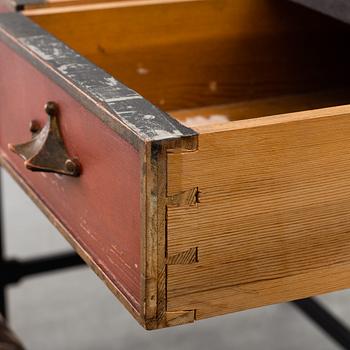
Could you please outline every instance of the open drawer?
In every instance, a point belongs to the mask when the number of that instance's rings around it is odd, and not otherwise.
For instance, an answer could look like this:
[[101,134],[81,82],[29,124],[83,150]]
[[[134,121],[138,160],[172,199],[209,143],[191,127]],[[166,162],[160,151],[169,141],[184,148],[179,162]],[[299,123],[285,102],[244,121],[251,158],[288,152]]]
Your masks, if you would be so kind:
[[[350,287],[350,126],[349,51],[344,42],[350,38],[350,27],[290,2],[269,0],[140,1],[135,0],[30,9],[0,15],[0,148],[1,162],[142,325],[148,329],[167,327],[222,314],[306,297]],[[29,149],[14,145],[26,141],[36,145]],[[46,109],[51,125],[42,107],[49,101],[54,101]],[[45,147],[45,157],[37,158]],[[57,146],[51,147],[54,134]]]

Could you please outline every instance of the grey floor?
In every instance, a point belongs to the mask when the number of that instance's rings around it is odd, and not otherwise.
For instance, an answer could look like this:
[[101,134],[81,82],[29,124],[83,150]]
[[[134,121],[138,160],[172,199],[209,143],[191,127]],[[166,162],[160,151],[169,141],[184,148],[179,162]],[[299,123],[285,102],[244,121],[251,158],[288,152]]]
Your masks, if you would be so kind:
[[[198,349],[203,350],[224,350],[228,349],[249,350],[256,349],[263,350],[306,349],[329,350],[338,348],[289,304],[276,305],[202,321],[195,324],[151,332],[144,331],[91,271],[85,268],[78,268],[67,272],[61,272],[42,277],[33,278],[9,289],[10,309],[10,319],[13,327],[30,350],[77,350],[81,349],[88,350],[155,350],[159,349],[176,350]],[[70,247],[59,234],[12,180],[4,173],[4,181],[6,244],[8,256],[14,257],[29,257],[36,254],[64,251]],[[350,322],[350,292],[344,291],[331,294],[319,298],[326,304],[330,306],[335,313]]]

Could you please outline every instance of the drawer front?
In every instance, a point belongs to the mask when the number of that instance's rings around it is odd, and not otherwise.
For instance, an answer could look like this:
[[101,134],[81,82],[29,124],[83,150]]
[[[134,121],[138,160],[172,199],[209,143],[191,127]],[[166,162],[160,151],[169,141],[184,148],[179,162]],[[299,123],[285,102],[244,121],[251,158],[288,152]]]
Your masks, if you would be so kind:
[[0,13],[7,12],[11,11],[11,7],[9,6],[8,2],[4,0],[0,0]]
[[[165,224],[166,148],[181,147],[190,147],[192,139],[196,139],[196,132],[184,126],[146,100],[142,96],[96,66],[20,13],[6,13],[0,16],[0,160],[63,234],[143,326],[149,329],[157,328],[181,322],[182,312],[166,315],[166,294],[165,289],[166,267]],[[43,127],[49,118],[43,110],[48,101],[53,101],[59,108],[58,119],[63,141],[68,154],[62,158],[77,158],[81,166],[81,175],[76,177],[44,172],[31,172],[23,159],[9,150],[8,144],[22,144],[32,139],[29,125],[34,119]],[[51,160],[56,153],[52,152],[47,159]]]
[[[98,267],[117,290],[121,292],[135,309],[139,312],[141,293],[141,249],[140,245],[141,229],[141,162],[138,151],[109,128],[68,94],[7,46],[0,42],[0,130],[1,134],[0,143],[1,156],[7,164],[25,183],[51,212],[55,220],[61,223],[69,233],[70,237]],[[48,121],[43,106],[49,101],[55,101],[60,109],[59,119],[61,132],[69,154],[78,158],[82,168],[81,177],[74,177],[41,172],[32,172],[25,168],[23,159],[8,150],[8,143],[21,143],[32,139],[28,124],[34,119],[43,125]]]

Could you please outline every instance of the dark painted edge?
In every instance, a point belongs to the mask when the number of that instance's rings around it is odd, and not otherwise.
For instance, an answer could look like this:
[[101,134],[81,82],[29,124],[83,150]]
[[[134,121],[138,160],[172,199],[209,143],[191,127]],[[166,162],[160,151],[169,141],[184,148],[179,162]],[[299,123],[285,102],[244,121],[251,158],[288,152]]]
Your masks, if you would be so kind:
[[140,143],[164,140],[171,140],[198,135],[195,131],[186,127],[156,107],[136,92],[129,88],[58,40],[29,19],[18,13],[5,13],[0,15],[0,40],[8,45],[56,83],[65,90],[112,129],[134,146],[139,149]]
[[290,0],[296,3],[303,5],[309,8],[320,12],[326,15],[328,15],[334,18],[346,23],[350,23],[350,0]]
[[38,5],[45,4],[46,2],[46,0],[8,0],[9,3],[11,8],[15,11],[22,11],[29,5]]
[[15,5],[16,3],[16,6],[23,6],[23,7],[27,5],[39,4],[43,4],[46,3],[46,0],[12,0]]

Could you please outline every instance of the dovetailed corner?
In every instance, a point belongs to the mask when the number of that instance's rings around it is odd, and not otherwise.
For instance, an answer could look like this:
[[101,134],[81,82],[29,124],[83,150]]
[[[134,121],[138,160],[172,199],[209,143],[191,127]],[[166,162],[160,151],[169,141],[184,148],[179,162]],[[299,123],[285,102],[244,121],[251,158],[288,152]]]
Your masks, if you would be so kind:
[[169,256],[166,260],[167,265],[183,265],[192,264],[198,262],[198,249],[196,246],[195,248],[191,248],[186,251],[181,252],[177,254]]
[[185,311],[167,312],[166,313],[166,326],[168,327],[180,325],[189,323],[193,323],[195,320],[195,311],[197,310],[183,310]]
[[195,136],[188,137],[184,137],[174,140],[172,140],[172,142],[168,149],[167,148],[167,153],[184,153],[196,151],[198,150],[198,135],[193,135]]
[[170,196],[167,197],[167,206],[170,207],[194,206],[200,202],[200,198],[199,195],[200,193],[198,187],[196,187],[189,190],[178,193],[174,195]]

